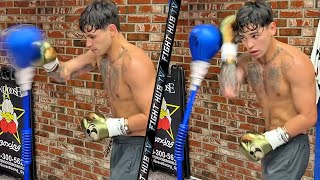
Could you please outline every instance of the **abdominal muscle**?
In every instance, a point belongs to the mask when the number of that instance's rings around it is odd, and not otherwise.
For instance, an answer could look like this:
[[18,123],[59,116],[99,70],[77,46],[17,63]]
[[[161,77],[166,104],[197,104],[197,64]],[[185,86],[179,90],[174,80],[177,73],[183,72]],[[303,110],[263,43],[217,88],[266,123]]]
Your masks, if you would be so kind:
[[278,128],[276,127],[281,127],[285,125],[285,123],[289,121],[294,117],[298,115],[298,114],[295,108],[293,101],[289,99],[285,99],[287,100],[282,100],[270,101],[269,99],[268,105],[262,105],[262,109],[263,115],[265,119],[265,125],[266,131],[272,130]]
[[[111,112],[112,110],[113,117],[123,118],[127,118],[134,115],[141,113],[139,109],[135,103],[133,99],[128,99],[124,100],[118,100],[114,101],[110,100]],[[126,136],[145,136],[146,130],[144,129],[145,130],[135,131],[131,133]]]

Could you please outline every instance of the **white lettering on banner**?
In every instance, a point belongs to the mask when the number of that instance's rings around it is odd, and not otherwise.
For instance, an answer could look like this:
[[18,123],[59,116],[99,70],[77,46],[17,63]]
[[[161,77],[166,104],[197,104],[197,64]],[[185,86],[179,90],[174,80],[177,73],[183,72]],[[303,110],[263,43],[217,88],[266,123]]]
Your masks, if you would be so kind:
[[154,163],[170,168],[172,170],[176,170],[176,162],[173,160],[169,160],[165,158],[154,155],[152,156],[153,160],[153,164]]
[[22,164],[22,160],[21,159],[16,157],[11,157],[13,156],[3,153],[2,153],[0,157],[1,157],[0,160],[0,167],[2,167],[15,172],[19,174],[24,174],[24,168]]
[[163,139],[159,137],[156,137],[155,140],[156,143],[159,143],[163,145],[164,146],[169,147],[167,148],[172,148],[174,144],[174,142],[167,139],[168,138]]
[[176,1],[171,1],[172,4],[171,5],[170,14],[177,14],[177,12],[179,8],[178,3],[177,5]]
[[[166,34],[164,38],[163,49],[161,59],[162,60],[166,62],[170,61],[169,60],[169,58],[172,42],[173,44],[173,39],[169,36],[171,35]],[[174,16],[170,16],[169,19],[167,26],[167,33],[168,33],[172,35],[173,35],[174,31],[174,28],[177,20]]]
[[175,84],[173,83],[167,83],[165,87],[165,91],[166,91],[171,94],[174,94],[175,92]]
[[149,128],[150,129],[154,131],[156,131],[155,126],[157,121],[159,108],[159,103],[161,106],[162,99],[161,101],[162,90],[163,92],[163,87],[159,85],[158,84],[156,89],[155,96],[155,102],[152,106],[150,121]]
[[6,141],[2,140],[0,140],[0,147],[3,146],[4,147],[8,147],[9,149],[14,151],[17,152],[20,150],[21,146],[22,145],[17,145],[13,142],[10,143]]
[[4,94],[12,94],[18,97],[22,97],[21,92],[21,88],[19,87],[12,88],[12,87],[5,86],[1,86],[0,88],[0,92]]

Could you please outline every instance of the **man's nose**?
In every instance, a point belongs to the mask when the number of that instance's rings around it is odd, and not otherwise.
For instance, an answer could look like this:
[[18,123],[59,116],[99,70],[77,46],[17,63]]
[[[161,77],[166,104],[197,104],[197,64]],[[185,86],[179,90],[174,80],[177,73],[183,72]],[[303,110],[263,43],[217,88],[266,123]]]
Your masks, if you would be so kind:
[[247,49],[252,49],[254,46],[254,41],[250,39],[247,39],[246,45]]
[[86,42],[86,47],[89,48],[93,45],[92,44],[91,39],[90,41],[87,37]]

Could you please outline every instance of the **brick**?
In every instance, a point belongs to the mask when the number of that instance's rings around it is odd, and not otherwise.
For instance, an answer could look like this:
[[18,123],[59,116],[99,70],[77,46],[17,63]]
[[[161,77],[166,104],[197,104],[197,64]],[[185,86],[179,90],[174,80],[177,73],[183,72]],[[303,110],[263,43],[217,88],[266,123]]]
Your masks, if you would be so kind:
[[74,80],[69,80],[67,83],[68,86],[78,87],[83,88],[85,87],[85,82],[84,81]]
[[76,162],[75,160],[74,165],[74,167],[84,170],[89,170],[92,168],[90,166],[80,162]]
[[281,11],[280,13],[280,17],[283,18],[298,18],[302,16],[301,11],[302,10],[291,10],[289,11]]
[[40,151],[43,151],[48,152],[48,148],[49,150],[48,146],[47,146],[40,144],[36,144],[36,149]]
[[55,155],[60,156],[63,154],[63,151],[59,149],[51,147],[50,146],[49,151],[50,153]]
[[291,45],[300,46],[313,46],[314,40],[313,38],[290,38],[289,40],[289,44]]
[[110,176],[110,171],[99,167],[94,166],[93,168],[93,172],[100,175],[105,176],[105,177]]
[[67,136],[72,137],[73,137],[73,132],[69,130],[65,129],[58,128],[57,131],[58,134]]
[[131,33],[127,34],[127,39],[130,41],[148,41],[149,39],[149,34],[134,33]]
[[151,16],[143,15],[137,15],[135,16],[129,16],[128,19],[128,23],[149,23],[151,22],[150,17]]
[[150,0],[128,0],[128,4],[150,4]]
[[233,142],[237,142],[237,137],[232,135],[221,133],[220,132],[220,137],[221,139]]
[[84,141],[79,139],[71,138],[67,138],[67,143],[70,144],[83,147],[84,145]]
[[53,168],[41,165],[40,166],[40,170],[48,173],[52,173],[50,174],[54,173],[54,169]]
[[103,151],[104,149],[102,145],[96,143],[90,142],[85,142],[85,147],[88,148],[93,149],[91,150]]
[[91,150],[86,149],[79,147],[74,147],[74,152],[81,155],[90,156],[92,155]]
[[288,2],[284,1],[274,1],[276,2],[272,2],[270,3],[272,8],[275,9],[288,9]]
[[291,1],[290,4],[290,8],[303,8],[304,6],[304,2],[302,1]]
[[301,36],[302,29],[297,29],[299,28],[294,29],[292,28],[290,29],[279,29],[279,35],[282,36]]
[[52,126],[44,125],[42,125],[41,129],[47,131],[51,132],[55,132],[56,128]]
[[68,171],[67,169],[68,172],[73,174],[80,175],[81,177],[82,173],[82,170],[72,167],[68,167]]
[[318,18],[320,16],[320,12],[319,9],[314,9],[316,10],[306,10],[305,15],[305,17],[310,18],[311,17]]

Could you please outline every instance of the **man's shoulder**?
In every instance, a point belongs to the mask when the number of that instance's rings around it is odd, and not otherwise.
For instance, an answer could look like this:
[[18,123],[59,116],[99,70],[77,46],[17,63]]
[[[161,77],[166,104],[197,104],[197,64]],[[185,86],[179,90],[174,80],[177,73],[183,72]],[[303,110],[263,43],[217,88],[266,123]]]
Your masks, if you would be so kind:
[[281,46],[283,54],[282,52],[280,55],[280,56],[283,60],[287,60],[292,62],[297,61],[310,61],[309,57],[303,52],[303,51],[296,47],[288,44],[284,44],[286,45]]

